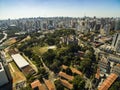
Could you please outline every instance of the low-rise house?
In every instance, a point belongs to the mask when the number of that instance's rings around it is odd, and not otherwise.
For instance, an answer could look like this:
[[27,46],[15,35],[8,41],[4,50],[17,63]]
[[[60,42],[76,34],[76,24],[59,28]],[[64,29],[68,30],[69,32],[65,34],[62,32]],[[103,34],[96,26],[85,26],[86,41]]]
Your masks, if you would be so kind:
[[67,74],[61,71],[60,71],[58,75],[61,77],[63,77],[63,78],[71,81],[75,78],[74,77]]
[[48,90],[55,90],[54,86],[50,80],[43,79],[45,83],[46,87],[47,85]]
[[70,68],[72,72],[79,75],[83,75],[82,72],[81,72],[75,68],[72,67]]
[[65,70],[69,67],[68,66],[64,65],[60,66]]
[[67,88],[69,89],[73,89],[73,84],[70,84],[67,80],[61,79],[60,80],[61,84]]
[[45,87],[41,84],[39,80],[35,80],[35,81],[31,83],[31,86],[33,90],[46,90]]
[[[70,68],[73,74],[74,73],[80,75],[82,75],[82,72],[81,72],[75,68],[71,67]],[[60,66],[65,70],[69,67],[65,65],[64,65]]]

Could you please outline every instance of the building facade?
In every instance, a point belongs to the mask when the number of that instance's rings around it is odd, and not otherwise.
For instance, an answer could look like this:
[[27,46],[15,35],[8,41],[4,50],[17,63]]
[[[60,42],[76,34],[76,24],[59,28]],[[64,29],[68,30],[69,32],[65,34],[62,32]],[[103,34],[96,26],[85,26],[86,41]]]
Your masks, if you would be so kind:
[[116,33],[113,38],[112,45],[113,46],[115,51],[119,53],[120,53],[120,33]]
[[8,83],[9,82],[5,71],[3,66],[1,62],[0,63],[0,86],[1,86]]

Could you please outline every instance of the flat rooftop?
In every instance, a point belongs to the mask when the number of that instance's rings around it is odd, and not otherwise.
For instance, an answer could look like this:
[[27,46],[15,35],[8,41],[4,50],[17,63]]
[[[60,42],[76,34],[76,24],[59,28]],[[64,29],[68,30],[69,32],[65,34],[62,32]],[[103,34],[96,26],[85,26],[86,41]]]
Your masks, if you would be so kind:
[[20,69],[24,67],[29,65],[29,63],[18,53],[19,54],[15,54],[11,55],[11,56],[17,65]]

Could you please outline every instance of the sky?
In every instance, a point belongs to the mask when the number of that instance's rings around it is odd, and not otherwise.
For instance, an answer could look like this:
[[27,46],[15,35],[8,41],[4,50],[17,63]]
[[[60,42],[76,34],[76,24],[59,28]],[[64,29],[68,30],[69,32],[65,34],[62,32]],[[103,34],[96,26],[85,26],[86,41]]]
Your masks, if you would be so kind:
[[35,17],[55,17],[59,16],[70,17],[81,17],[85,16],[94,17],[92,16],[101,17],[120,17],[120,0],[0,0],[0,19],[6,19],[10,18],[11,19]]

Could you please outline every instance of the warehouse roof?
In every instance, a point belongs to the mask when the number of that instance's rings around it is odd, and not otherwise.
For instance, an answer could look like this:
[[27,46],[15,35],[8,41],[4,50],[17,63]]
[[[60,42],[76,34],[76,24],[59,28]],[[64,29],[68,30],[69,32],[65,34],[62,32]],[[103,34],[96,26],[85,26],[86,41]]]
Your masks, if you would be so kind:
[[30,64],[19,54],[14,54],[12,55],[11,56],[19,68],[21,69],[26,66]]

